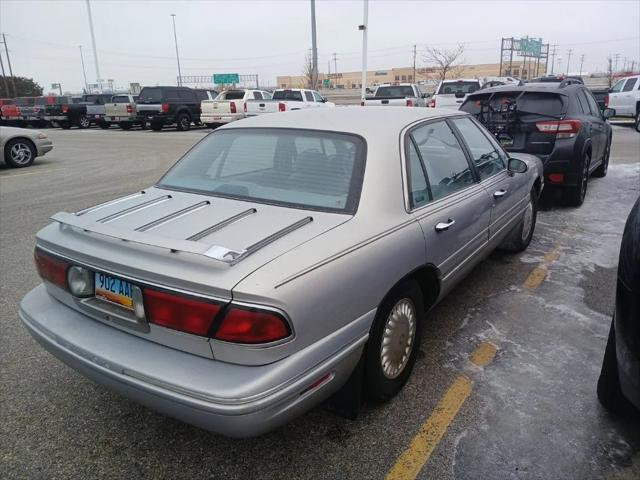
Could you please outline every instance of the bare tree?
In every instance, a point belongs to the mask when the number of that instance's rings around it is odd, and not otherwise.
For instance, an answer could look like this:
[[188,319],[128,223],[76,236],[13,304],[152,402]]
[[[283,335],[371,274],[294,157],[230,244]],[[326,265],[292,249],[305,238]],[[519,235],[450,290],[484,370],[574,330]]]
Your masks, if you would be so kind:
[[314,72],[312,55],[310,49],[305,56],[303,68],[303,74],[308,88],[313,90],[317,87],[313,85],[314,81]]
[[435,67],[437,71],[436,75],[440,81],[445,80],[449,74],[458,75],[462,73],[462,63],[464,63],[462,56],[464,52],[464,45],[460,44],[455,48],[450,50],[433,48],[427,48],[427,52],[423,59],[427,64]]

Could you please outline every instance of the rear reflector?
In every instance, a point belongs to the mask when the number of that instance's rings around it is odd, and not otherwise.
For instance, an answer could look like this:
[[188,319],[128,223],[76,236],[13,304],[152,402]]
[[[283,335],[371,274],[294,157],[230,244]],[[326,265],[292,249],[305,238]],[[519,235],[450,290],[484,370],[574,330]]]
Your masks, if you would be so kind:
[[67,271],[70,265],[66,262],[45,252],[37,247],[34,251],[34,259],[39,275],[42,279],[50,282],[67,291]]
[[161,105],[162,113],[169,113],[170,107],[168,103],[162,103]]
[[413,105],[413,101],[411,99],[407,99],[406,102],[406,106],[408,107],[412,107]]
[[565,175],[562,173],[554,173],[548,175],[548,180],[552,183],[564,183],[565,179]]
[[286,105],[283,103],[279,103],[278,106],[278,111],[280,112],[284,112],[286,109]]
[[69,109],[68,105],[64,104],[66,105],[62,105],[62,111],[63,113],[67,113]]
[[436,99],[434,98],[430,100],[429,107],[434,108],[436,107]]
[[250,308],[231,306],[226,313],[221,323],[214,336],[216,339],[230,342],[250,344],[273,342],[288,337],[291,333],[287,321],[275,312]]
[[557,121],[546,121],[536,122],[537,129],[542,133],[556,134],[557,138],[570,138],[575,136],[580,130],[583,124],[578,120],[561,120]]
[[233,114],[237,113],[237,110],[235,102],[230,102],[230,112]]
[[221,309],[221,305],[219,304],[184,296],[176,295],[151,289],[144,289],[144,299],[146,316],[149,322],[169,328],[203,336],[208,334],[214,319]]

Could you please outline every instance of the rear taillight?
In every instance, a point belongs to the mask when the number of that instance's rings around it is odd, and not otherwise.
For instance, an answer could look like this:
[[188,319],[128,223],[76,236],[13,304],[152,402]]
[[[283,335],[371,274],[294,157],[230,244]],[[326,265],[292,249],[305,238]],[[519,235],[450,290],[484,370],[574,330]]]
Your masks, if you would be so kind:
[[281,112],[285,112],[286,110],[286,104],[284,103],[279,103],[278,106],[278,111]]
[[290,335],[291,331],[285,319],[280,315],[272,311],[241,307],[231,306],[227,310],[223,319],[214,335],[215,339],[237,343],[253,344],[262,343],[267,343],[283,339]]
[[168,103],[164,103],[161,105],[162,111],[162,113],[166,114],[169,113],[169,105]]
[[564,173],[553,173],[548,175],[548,180],[552,183],[564,183],[565,179],[565,177]]
[[406,102],[406,106],[409,107],[413,107],[413,101],[411,99],[407,99]]
[[606,94],[604,100],[604,107],[607,108],[608,108],[609,104],[609,94]]
[[233,114],[237,113],[237,110],[235,102],[230,102],[230,112]]
[[131,105],[127,105],[126,108],[127,113],[133,113],[133,106]]
[[67,290],[67,271],[70,266],[67,262],[54,256],[49,254],[38,248],[34,249],[34,260],[39,275],[42,279],[50,282],[63,289]]
[[243,110],[245,114],[247,111],[247,104],[245,101],[243,104]]
[[429,107],[432,108],[436,108],[436,99],[434,98],[432,98],[429,103]]
[[536,122],[536,127],[540,133],[556,134],[556,138],[573,138],[580,130],[583,124],[578,120],[561,120],[557,121],[548,121]]
[[220,304],[184,296],[177,295],[151,289],[144,289],[144,305],[147,319],[150,323],[185,332],[203,336],[207,335],[216,316],[222,308]]
[[360,105],[363,106],[365,106],[365,101],[361,101]]
[[68,113],[69,107],[69,106],[65,104],[63,105],[62,106],[62,113]]

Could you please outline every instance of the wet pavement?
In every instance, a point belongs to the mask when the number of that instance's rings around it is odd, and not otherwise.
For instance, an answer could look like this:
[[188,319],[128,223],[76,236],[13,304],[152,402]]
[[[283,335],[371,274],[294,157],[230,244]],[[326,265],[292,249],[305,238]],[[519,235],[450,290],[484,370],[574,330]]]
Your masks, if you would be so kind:
[[[57,210],[73,211],[148,186],[206,131],[185,132],[49,131],[57,147],[28,170],[0,170],[0,329],[1,335],[0,362],[0,470],[5,478],[270,478],[383,479],[423,428],[436,418],[448,391],[461,377],[468,380],[469,390],[430,453],[417,475],[420,479],[640,479],[640,421],[637,417],[616,419],[601,408],[594,393],[613,308],[618,250],[625,218],[640,192],[640,135],[627,127],[614,127],[614,144],[608,177],[591,179],[585,203],[580,209],[548,205],[541,213],[530,249],[517,255],[494,252],[428,315],[414,373],[403,391],[388,404],[363,406],[359,419],[349,422],[319,407],[277,431],[256,439],[234,440],[223,438],[149,411],[86,380],[41,349],[19,323],[16,312],[21,297],[39,282],[31,261],[35,234]],[[495,345],[495,355],[480,363],[476,353],[480,345]]]

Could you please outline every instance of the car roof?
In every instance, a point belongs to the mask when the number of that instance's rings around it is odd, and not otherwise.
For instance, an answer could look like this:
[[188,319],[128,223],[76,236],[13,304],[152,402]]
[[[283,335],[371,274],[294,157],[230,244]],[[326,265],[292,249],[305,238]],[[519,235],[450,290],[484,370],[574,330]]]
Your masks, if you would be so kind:
[[358,134],[368,139],[378,136],[385,136],[390,132],[395,135],[408,126],[421,120],[467,115],[465,112],[451,109],[391,107],[385,106],[348,106],[344,107],[309,109],[249,117],[240,122],[232,123],[218,129],[223,130],[235,128],[289,128],[332,131]]
[[497,86],[484,89],[469,94],[469,96],[505,91],[518,92],[537,92],[554,93],[564,95],[578,87],[584,87],[584,84],[570,84],[561,87],[560,83],[541,82],[543,83],[528,83],[521,85],[510,84]]
[[458,78],[454,79],[446,79],[441,82],[442,83],[448,83],[467,82],[479,82],[480,84],[480,80],[475,78]]

